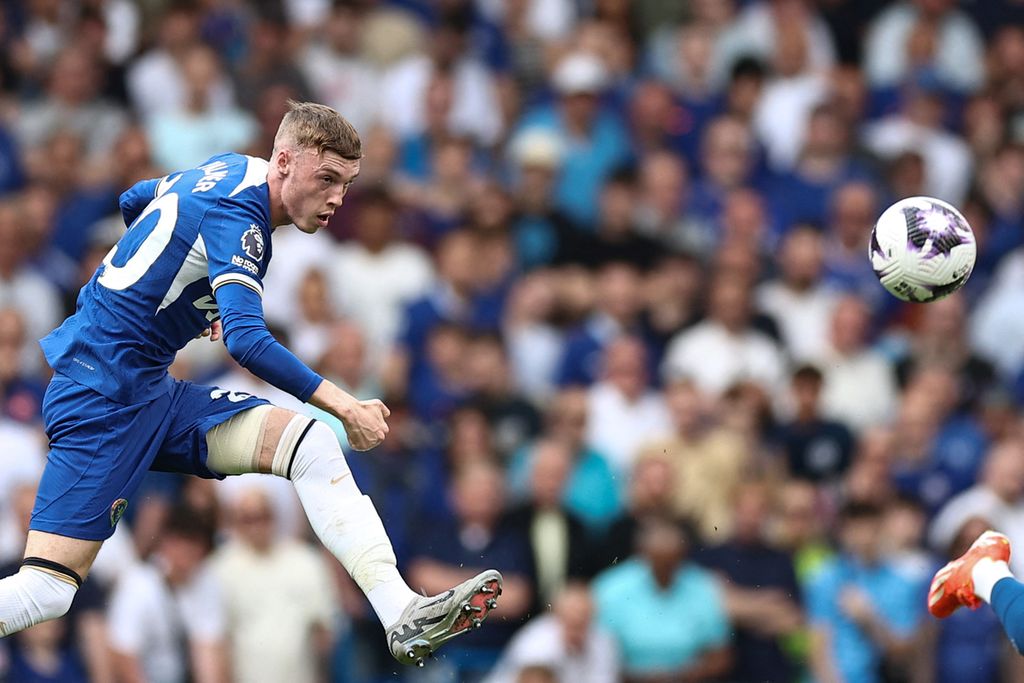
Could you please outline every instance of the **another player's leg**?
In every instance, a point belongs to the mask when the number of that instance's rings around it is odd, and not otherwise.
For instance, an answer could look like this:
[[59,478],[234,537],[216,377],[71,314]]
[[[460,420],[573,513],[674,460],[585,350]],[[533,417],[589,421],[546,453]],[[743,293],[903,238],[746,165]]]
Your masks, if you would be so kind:
[[1024,586],[1014,578],[1008,566],[1011,551],[1008,537],[995,531],[986,531],[972,545],[965,554],[943,567],[934,577],[929,594],[929,611],[938,618],[948,617],[962,605],[974,610],[983,602],[990,604],[998,617],[1007,635],[1018,651],[1024,653]]
[[258,471],[291,478],[311,525],[324,545],[337,557],[367,597],[386,630],[390,651],[400,662],[422,664],[423,659],[448,640],[482,623],[501,592],[501,575],[495,571],[485,572],[439,596],[425,597],[412,592],[398,572],[390,540],[370,499],[362,494],[352,476],[336,435],[326,424],[283,409],[261,406],[240,413],[207,432],[207,467],[227,475]]

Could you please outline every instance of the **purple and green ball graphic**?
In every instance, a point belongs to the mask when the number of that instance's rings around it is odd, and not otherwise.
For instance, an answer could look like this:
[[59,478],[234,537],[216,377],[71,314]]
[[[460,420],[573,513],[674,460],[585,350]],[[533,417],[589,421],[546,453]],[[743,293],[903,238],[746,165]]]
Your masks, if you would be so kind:
[[970,276],[975,262],[977,249],[974,235],[964,216],[952,206],[941,200],[928,197],[911,197],[895,203],[880,216],[872,231],[869,249],[871,264],[882,285],[896,297],[909,302],[926,303],[945,297],[961,288]]

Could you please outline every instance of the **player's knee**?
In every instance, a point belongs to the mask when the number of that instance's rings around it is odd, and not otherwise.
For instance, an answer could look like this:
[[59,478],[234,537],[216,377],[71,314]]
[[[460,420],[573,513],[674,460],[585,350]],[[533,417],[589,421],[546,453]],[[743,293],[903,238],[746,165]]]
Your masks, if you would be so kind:
[[18,619],[12,619],[6,630],[10,629],[13,633],[12,624],[21,629],[63,616],[69,611],[81,582],[77,574],[59,564],[35,558],[27,558],[19,572],[8,579],[11,584],[7,587],[24,608]]
[[331,469],[335,476],[348,473],[348,467],[337,435],[331,427],[321,420],[313,420],[304,430],[295,446],[294,455],[289,464],[287,476],[293,480],[306,474],[316,462],[324,463],[329,462],[333,465]]

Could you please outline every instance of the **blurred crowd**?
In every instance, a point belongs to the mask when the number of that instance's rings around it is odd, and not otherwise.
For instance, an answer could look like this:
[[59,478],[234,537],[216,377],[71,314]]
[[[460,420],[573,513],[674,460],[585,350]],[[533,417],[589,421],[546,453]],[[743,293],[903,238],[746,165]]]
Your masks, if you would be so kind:
[[[381,513],[410,586],[431,595],[489,566],[505,575],[503,602],[486,627],[455,641],[421,672],[393,664],[374,614],[339,565],[314,543],[288,482],[252,474],[216,482],[153,472],[128,508],[68,616],[0,642],[0,680],[23,682],[441,683],[918,682],[998,683],[1024,680],[1024,667],[985,608],[940,622],[926,618],[925,597],[931,573],[990,526],[1024,547],[1024,2],[1001,0],[4,0],[0,22],[0,575],[16,571],[46,446],[39,406],[50,374],[35,342],[74,310],[76,295],[123,231],[116,197],[129,186],[234,150],[266,158],[288,98],[324,102],[350,118],[363,137],[362,173],[326,232],[312,236],[278,227],[263,305],[274,334],[319,372],[361,398],[380,397],[391,407],[391,434],[381,447],[348,456],[355,477]],[[978,264],[964,291],[928,306],[903,305],[879,287],[866,257],[870,226],[887,203],[913,194],[940,197],[962,208],[979,240]],[[261,395],[296,411],[315,412],[236,367],[221,344],[198,340],[179,355],[174,376]]]

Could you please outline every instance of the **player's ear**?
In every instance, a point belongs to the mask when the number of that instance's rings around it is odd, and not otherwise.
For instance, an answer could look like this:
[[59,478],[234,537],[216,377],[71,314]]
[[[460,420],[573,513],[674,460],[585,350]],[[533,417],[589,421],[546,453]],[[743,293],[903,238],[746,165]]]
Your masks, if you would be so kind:
[[274,156],[274,164],[276,169],[281,176],[285,176],[288,175],[292,161],[291,149],[287,147],[281,147],[276,152]]

